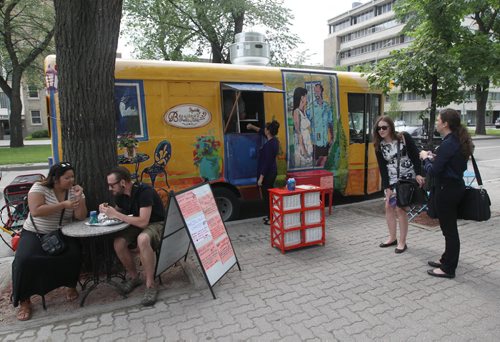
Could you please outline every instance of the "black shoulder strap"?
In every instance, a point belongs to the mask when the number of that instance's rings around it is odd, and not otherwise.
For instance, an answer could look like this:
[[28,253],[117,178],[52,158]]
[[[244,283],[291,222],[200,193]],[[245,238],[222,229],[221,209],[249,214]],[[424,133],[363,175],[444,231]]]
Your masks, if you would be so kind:
[[477,182],[478,185],[481,186],[483,185],[482,180],[477,164],[473,155],[471,153],[471,158],[475,174],[475,175]]

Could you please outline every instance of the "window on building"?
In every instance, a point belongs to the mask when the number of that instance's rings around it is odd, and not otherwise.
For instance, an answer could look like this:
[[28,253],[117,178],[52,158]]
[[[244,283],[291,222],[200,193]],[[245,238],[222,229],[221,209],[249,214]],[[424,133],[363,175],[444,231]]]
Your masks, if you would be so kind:
[[392,1],[392,2],[381,5],[376,7],[376,14],[377,16],[391,11],[394,3],[396,1]]
[[36,110],[32,110],[34,111],[31,111],[31,123],[34,125],[40,125],[42,124],[41,115],[40,111]]
[[4,92],[0,92],[0,108],[10,108],[10,103],[9,99],[5,93]]
[[32,85],[29,85],[28,88],[28,94],[29,98],[38,98],[39,96],[38,90],[36,86]]

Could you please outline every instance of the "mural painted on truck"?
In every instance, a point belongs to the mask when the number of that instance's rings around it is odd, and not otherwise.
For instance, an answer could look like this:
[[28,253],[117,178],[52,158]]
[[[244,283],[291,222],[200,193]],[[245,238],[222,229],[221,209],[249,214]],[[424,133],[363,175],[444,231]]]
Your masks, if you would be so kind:
[[116,80],[115,85],[115,110],[117,121],[117,134],[133,133],[138,140],[148,140],[147,120],[146,117],[144,91],[143,81],[139,80]]
[[[148,154],[151,143],[147,128],[147,118],[144,97],[143,82],[136,80],[118,80],[115,84],[115,109],[117,120],[117,132],[119,137],[132,134],[137,138],[138,144],[144,146],[135,146],[143,152],[131,153],[119,145],[118,161],[120,165],[129,166],[131,170],[133,178],[139,181],[150,184],[154,187],[165,187],[176,191],[184,188],[185,184],[173,184],[169,183],[168,163],[175,152],[170,139],[161,139],[154,149],[152,155]],[[185,172],[176,176],[183,176],[180,178],[187,178],[194,183],[218,179],[221,175],[221,155],[220,150],[221,142],[216,139],[214,133],[209,130],[206,135],[193,137],[189,144],[194,147],[192,160],[182,158],[181,160],[192,163],[198,174],[194,175]],[[165,113],[163,120],[173,127],[188,128],[204,126],[211,121],[211,115],[205,108],[192,104],[178,105]]]
[[209,181],[217,179],[220,177],[220,165],[221,161],[220,150],[221,143],[212,135],[197,136],[195,145],[194,143],[193,160],[194,165],[198,167],[200,177]]
[[343,192],[347,183],[347,146],[345,134],[343,130],[340,116],[336,76],[332,75],[311,74],[306,72],[284,72],[283,76],[286,94],[286,117],[288,141],[287,151],[289,156],[288,161],[288,170],[324,169],[334,173],[335,189]]

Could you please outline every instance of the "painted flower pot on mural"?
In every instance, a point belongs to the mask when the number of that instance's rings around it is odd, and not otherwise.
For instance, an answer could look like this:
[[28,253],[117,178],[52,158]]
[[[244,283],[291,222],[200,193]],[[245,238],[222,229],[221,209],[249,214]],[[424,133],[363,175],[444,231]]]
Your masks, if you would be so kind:
[[217,156],[206,156],[201,159],[199,166],[200,174],[201,177],[205,179],[212,180],[219,178],[220,167],[219,166],[219,157]]
[[196,138],[196,142],[194,146],[195,148],[193,152],[193,159],[194,165],[199,168],[200,177],[205,179],[212,180],[219,178],[220,168],[220,157],[219,152],[220,142],[216,140],[214,136],[200,136]]

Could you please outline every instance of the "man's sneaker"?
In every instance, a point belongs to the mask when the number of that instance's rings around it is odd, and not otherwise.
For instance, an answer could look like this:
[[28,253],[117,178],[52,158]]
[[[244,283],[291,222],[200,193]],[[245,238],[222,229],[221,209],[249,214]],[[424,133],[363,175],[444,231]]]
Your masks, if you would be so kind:
[[132,279],[127,279],[119,285],[123,293],[126,294],[130,293],[135,288],[141,285],[142,285],[142,281],[139,275],[136,278]]
[[154,288],[146,288],[144,294],[141,304],[144,306],[151,306],[155,304],[157,296],[158,291],[156,287],[152,287]]

